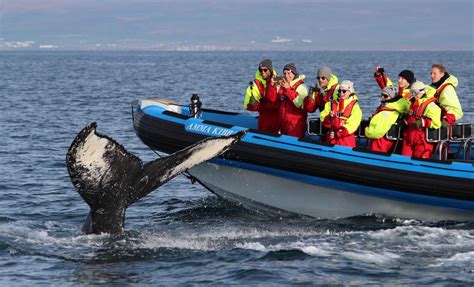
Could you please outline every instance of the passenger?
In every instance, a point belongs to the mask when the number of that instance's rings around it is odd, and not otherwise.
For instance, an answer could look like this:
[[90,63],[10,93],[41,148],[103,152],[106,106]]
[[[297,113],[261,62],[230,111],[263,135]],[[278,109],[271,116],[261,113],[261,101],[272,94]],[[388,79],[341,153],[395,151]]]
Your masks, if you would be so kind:
[[292,62],[283,67],[283,75],[284,79],[282,80],[278,94],[280,101],[279,112],[280,128],[281,134],[293,136],[300,138],[304,136],[306,128],[307,113],[304,109],[303,104],[304,99],[308,94],[308,90],[304,82],[305,76],[298,74],[296,67]]
[[370,148],[372,151],[387,152],[393,152],[393,148],[396,142],[397,141],[385,139],[385,136],[392,126],[398,119],[408,112],[411,103],[399,95],[393,86],[386,86],[381,93],[381,103],[370,118],[368,126],[365,129],[365,136],[370,139]]
[[414,97],[414,101],[410,108],[406,118],[406,122],[408,126],[404,133],[403,145],[401,155],[420,157],[418,158],[430,158],[433,152],[434,144],[427,142],[425,133],[428,128],[438,129],[441,125],[440,117],[441,115],[441,108],[436,104],[437,100],[435,97],[429,96],[433,93],[427,93],[427,87],[421,82],[417,81],[412,85],[411,90]]
[[323,111],[321,112],[320,117],[324,127],[329,130],[324,140],[329,143],[347,146],[351,147],[355,147],[356,145],[354,133],[358,128],[362,119],[362,112],[357,101],[357,97],[352,82],[344,79],[339,86],[338,96],[335,100],[326,103]]
[[442,126],[446,127],[452,125],[463,117],[463,111],[456,92],[456,88],[458,84],[457,78],[447,72],[444,66],[440,64],[433,64],[431,71],[431,78],[432,82],[431,86],[436,90],[434,97],[438,99],[438,103],[441,108],[441,114]]
[[[412,97],[411,96],[410,88],[413,83],[416,82],[415,76],[413,72],[409,70],[404,70],[399,73],[398,78],[398,94],[402,96],[408,100]],[[374,78],[377,83],[381,89],[385,88],[387,86],[393,86],[393,82],[386,76],[384,69],[379,66],[375,68]]]
[[258,129],[269,132],[278,133],[280,129],[278,111],[277,91],[276,88],[277,85],[274,79],[277,74],[272,67],[272,62],[270,59],[266,59],[259,63],[259,67],[255,75],[255,80],[250,84],[246,91],[244,102],[244,107],[251,111],[259,111],[258,125]]
[[333,74],[331,68],[322,66],[324,67],[319,68],[317,72],[316,77],[317,82],[314,87],[312,92],[309,96],[305,98],[304,102],[304,106],[305,110],[311,113],[316,111],[316,109],[323,110],[326,103],[335,97],[337,92],[338,80],[337,76]]

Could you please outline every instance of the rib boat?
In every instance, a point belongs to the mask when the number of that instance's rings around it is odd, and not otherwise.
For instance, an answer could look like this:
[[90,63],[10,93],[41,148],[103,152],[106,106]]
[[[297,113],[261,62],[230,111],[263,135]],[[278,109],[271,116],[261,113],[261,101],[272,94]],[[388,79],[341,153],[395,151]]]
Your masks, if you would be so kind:
[[[449,130],[430,131],[426,136],[439,147],[438,158],[424,159],[370,151],[362,132],[357,133],[358,146],[354,148],[324,143],[319,140],[322,130],[319,120],[309,118],[306,136],[299,138],[257,130],[257,116],[246,112],[238,113],[202,108],[199,100],[193,100],[191,104],[178,104],[166,99],[152,98],[132,101],[133,124],[135,132],[144,144],[154,151],[170,154],[207,137],[223,136],[246,130],[246,136],[223,156],[211,160],[189,170],[189,174],[210,191],[223,198],[255,209],[279,213],[293,213],[319,218],[342,218],[370,214],[427,221],[474,221],[474,167],[471,124],[459,124]],[[386,135],[400,138],[400,129]]]

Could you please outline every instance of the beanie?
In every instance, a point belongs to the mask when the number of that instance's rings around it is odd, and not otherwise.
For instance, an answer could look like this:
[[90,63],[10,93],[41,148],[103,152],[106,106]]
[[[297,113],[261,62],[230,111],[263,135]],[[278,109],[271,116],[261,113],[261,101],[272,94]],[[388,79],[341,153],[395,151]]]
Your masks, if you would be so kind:
[[416,80],[413,72],[409,70],[404,70],[400,72],[398,76],[404,78],[409,84],[413,84]]
[[351,91],[351,93],[354,93],[355,92],[353,84],[354,83],[348,80],[344,80],[340,83],[339,88],[340,89],[344,89],[344,88]]
[[289,63],[284,66],[283,71],[287,70],[291,71],[296,77],[298,75],[296,67],[294,63]]
[[324,66],[320,68],[319,68],[317,72],[317,77],[324,77],[329,80],[330,80],[332,75],[332,71],[329,67]]
[[270,59],[266,59],[262,61],[259,64],[259,70],[261,67],[265,67],[267,68],[271,71],[273,70],[272,65],[272,61]]
[[387,86],[383,89],[382,90],[382,94],[386,94],[387,95],[391,98],[394,98],[396,95],[397,94],[397,90],[392,86]]

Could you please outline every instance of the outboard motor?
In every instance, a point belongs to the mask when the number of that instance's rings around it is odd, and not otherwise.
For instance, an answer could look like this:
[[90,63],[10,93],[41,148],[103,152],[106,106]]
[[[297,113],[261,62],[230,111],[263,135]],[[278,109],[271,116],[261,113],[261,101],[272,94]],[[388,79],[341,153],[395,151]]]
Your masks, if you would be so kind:
[[201,114],[201,108],[202,104],[198,96],[198,94],[192,94],[191,101],[190,106],[189,104],[191,116],[195,118],[199,118]]

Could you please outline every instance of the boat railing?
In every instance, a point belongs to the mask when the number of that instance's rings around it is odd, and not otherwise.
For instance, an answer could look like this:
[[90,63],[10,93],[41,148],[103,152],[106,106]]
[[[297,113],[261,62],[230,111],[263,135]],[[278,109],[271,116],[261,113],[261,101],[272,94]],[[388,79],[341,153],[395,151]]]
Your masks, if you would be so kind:
[[455,153],[454,158],[465,160],[470,160],[472,157],[472,144],[474,139],[472,135],[472,125],[469,123],[459,123],[448,127],[442,127],[438,129],[426,129],[426,140],[431,143],[436,143],[435,152],[439,159],[446,160],[450,151],[450,147],[452,144],[456,144],[459,146]]
[[[457,145],[457,148],[452,156],[456,159],[467,160],[472,160],[472,150],[474,138],[472,134],[472,124],[468,123],[459,123],[449,127],[444,127],[437,129],[427,129],[425,135],[428,142],[436,144],[435,149],[434,156],[441,160],[447,160],[452,145]],[[309,118],[307,128],[308,135],[321,137],[327,134],[328,130],[322,125],[322,121],[318,118]],[[389,140],[396,141],[396,145],[392,150],[397,152],[399,144],[403,141],[403,133],[405,128],[397,123],[395,123],[385,135],[385,138]],[[369,140],[365,136],[365,129],[368,125],[368,120],[363,120],[355,133],[356,141],[358,146],[368,146]],[[365,142],[361,140],[365,138]]]

